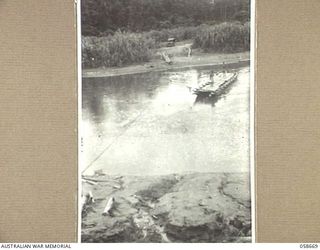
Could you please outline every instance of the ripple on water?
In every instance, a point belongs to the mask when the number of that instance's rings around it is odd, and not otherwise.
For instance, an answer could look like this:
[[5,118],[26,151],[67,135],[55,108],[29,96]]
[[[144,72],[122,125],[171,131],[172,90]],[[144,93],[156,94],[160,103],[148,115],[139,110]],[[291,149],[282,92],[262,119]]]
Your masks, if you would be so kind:
[[149,175],[188,172],[245,172],[249,170],[249,68],[241,68],[237,81],[223,94],[213,102],[195,103],[196,97],[186,87],[209,78],[209,71],[204,69],[198,69],[140,74],[105,78],[89,78],[83,80],[83,118],[82,122],[83,130],[83,168],[96,159],[86,174],[95,170],[102,169],[110,174]]

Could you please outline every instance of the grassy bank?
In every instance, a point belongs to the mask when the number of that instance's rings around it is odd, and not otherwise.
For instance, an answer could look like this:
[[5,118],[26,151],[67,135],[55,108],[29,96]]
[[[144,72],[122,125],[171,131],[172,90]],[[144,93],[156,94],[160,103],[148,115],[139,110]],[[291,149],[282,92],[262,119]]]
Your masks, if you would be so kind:
[[198,31],[201,26],[197,26],[197,27],[192,26],[190,27],[182,27],[170,29],[154,30],[146,32],[143,33],[146,38],[150,38],[155,40],[155,41],[158,46],[160,42],[166,42],[168,38],[169,38],[173,37],[177,39],[177,41],[181,41],[191,39],[193,39],[196,35]]
[[199,32],[198,31],[194,39],[193,46],[195,48],[200,48],[207,52],[223,52],[227,53],[247,51],[250,49],[250,24],[248,23],[243,24],[237,23],[223,23],[218,25],[212,26],[202,26]]
[[151,57],[152,54],[151,49],[155,47],[155,43],[154,39],[149,38],[141,34],[133,33],[123,33],[119,31],[112,36],[102,37],[82,37],[82,60],[84,68],[108,67],[128,65],[129,64],[148,61]]
[[84,69],[82,71],[82,77],[86,78],[90,78],[116,76],[132,74],[144,73],[151,72],[157,72],[169,70],[180,70],[190,68],[201,67],[216,68],[217,70],[223,67],[229,66],[234,68],[235,67],[244,67],[249,65],[250,61],[250,52],[232,53],[227,54],[211,53],[202,53],[196,50],[190,58],[181,56],[182,57],[175,57],[172,65],[166,64],[162,60],[158,59],[153,59],[149,62],[141,64],[137,64],[120,67],[113,67],[105,69],[104,68]]
[[129,33],[118,31],[113,36],[99,37],[82,37],[82,62],[84,68],[115,67],[119,67],[136,63],[147,62],[151,59],[155,48],[160,48],[160,43],[164,42],[170,37],[174,37],[179,41],[193,39],[193,48],[199,48],[206,52],[222,52],[226,53],[248,51],[250,47],[250,28],[248,23],[244,24],[236,23],[223,23],[214,26],[206,25],[202,25],[195,27],[185,27],[170,29],[165,29],[158,31],[154,30],[142,33]]

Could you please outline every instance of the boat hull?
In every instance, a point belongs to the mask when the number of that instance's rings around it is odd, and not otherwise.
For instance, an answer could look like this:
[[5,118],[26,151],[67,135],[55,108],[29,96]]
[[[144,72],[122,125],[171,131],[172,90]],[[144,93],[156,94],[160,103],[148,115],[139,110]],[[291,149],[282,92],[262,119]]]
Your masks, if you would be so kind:
[[193,93],[197,95],[199,97],[214,97],[219,95],[225,90],[233,83],[236,81],[238,74],[236,73],[234,73],[232,77],[231,77],[220,85],[217,89],[213,90],[207,89],[201,89],[203,88],[193,90]]

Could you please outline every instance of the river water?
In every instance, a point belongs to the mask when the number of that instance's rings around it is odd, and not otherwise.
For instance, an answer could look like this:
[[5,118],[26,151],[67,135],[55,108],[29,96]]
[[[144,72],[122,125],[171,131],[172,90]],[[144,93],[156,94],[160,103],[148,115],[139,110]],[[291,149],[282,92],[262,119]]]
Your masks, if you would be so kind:
[[213,100],[197,100],[187,87],[199,82],[208,80],[209,74],[208,68],[202,68],[130,75],[101,78],[83,78],[82,128],[81,169],[87,169],[83,174],[92,174],[99,169],[108,174],[123,175],[150,175],[193,172],[249,172],[249,77],[249,67],[237,69],[239,74],[237,79],[224,94]]

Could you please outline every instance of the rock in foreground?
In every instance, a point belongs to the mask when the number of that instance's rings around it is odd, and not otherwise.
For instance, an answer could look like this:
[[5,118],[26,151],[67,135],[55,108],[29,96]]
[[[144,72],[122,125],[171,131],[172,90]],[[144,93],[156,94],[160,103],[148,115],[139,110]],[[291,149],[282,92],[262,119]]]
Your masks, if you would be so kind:
[[[196,174],[157,176],[114,176],[98,175],[85,178],[84,192],[92,192],[94,202],[84,206],[82,217],[82,242],[218,242],[251,242],[251,208],[249,178],[247,173],[198,173]],[[108,214],[102,215],[106,205],[112,196],[114,200],[112,208]]]

